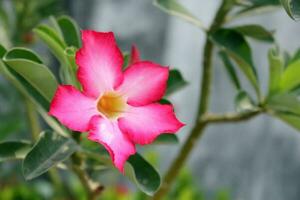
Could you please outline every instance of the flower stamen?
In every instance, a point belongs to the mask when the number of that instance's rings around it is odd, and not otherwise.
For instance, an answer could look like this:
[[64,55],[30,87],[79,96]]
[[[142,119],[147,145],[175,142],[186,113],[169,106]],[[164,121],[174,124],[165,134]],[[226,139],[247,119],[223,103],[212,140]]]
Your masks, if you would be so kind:
[[106,92],[100,97],[97,104],[97,108],[99,112],[100,112],[108,118],[113,119],[117,118],[120,114],[124,112],[126,108],[126,101],[123,96],[122,96],[115,92]]

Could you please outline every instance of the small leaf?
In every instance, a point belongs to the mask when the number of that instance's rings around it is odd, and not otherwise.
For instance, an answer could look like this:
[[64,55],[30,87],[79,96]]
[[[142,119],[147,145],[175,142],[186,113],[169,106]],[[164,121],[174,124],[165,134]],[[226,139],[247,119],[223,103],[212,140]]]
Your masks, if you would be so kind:
[[63,37],[65,41],[68,46],[73,46],[79,48],[81,45],[80,35],[78,26],[74,20],[67,16],[62,16],[57,18],[57,22],[60,28],[63,35]]
[[220,50],[219,55],[221,58],[226,69],[226,71],[227,71],[231,81],[236,88],[236,89],[240,90],[241,88],[241,86],[238,78],[234,67],[233,64],[228,57],[227,54],[222,51],[221,52]]
[[269,63],[269,96],[274,94],[279,90],[279,86],[284,63],[282,58],[279,53],[279,50],[275,48],[271,48],[269,51],[268,55]]
[[154,5],[156,6],[165,12],[171,15],[173,15],[181,18],[197,26],[202,29],[205,29],[204,26],[200,20],[198,19],[185,8],[175,0],[154,0]]
[[290,17],[295,20],[296,20],[300,19],[300,1],[298,0],[280,0],[281,2],[281,3]]
[[0,162],[17,159],[23,159],[29,151],[31,147],[31,146],[30,142],[22,141],[10,141],[8,142],[4,142],[0,143]]
[[179,70],[175,69],[169,71],[169,77],[167,82],[167,86],[166,95],[169,95],[178,90],[187,85],[187,83],[184,79]]
[[48,100],[51,101],[58,85],[56,79],[50,70],[46,66],[42,64],[42,62],[37,55],[33,52],[24,48],[14,48],[8,51],[4,57],[4,61],[7,65],[21,76],[33,86],[36,90],[40,92],[40,94]]
[[156,139],[155,138],[154,144],[177,144],[179,143],[179,139],[178,138],[175,134],[170,134],[166,133],[164,134],[159,135]]
[[139,189],[148,195],[152,196],[157,190],[160,186],[161,182],[161,179],[159,174],[156,169],[147,162],[142,156],[137,153],[136,154],[131,156],[128,160],[128,161],[132,167],[133,170],[136,183]]
[[299,79],[300,73],[300,60],[298,60],[288,65],[283,73],[281,77],[280,86],[280,91],[288,91],[293,89],[300,84],[300,77]]
[[229,27],[234,30],[235,30],[245,36],[250,37],[254,39],[255,39],[267,42],[274,42],[273,33],[267,30],[263,27],[259,25],[254,25],[250,24],[252,25],[246,25],[233,27]]
[[238,32],[234,30],[228,29],[221,29],[211,34],[211,39],[235,61],[253,86],[257,94],[259,95],[260,91],[259,90],[258,82],[255,68],[254,67],[252,59],[252,53],[250,47],[244,37]]
[[35,145],[27,155],[23,162],[23,174],[26,180],[30,180],[34,178],[39,176],[47,171],[52,167],[68,158],[72,154],[79,148],[75,141],[70,138],[65,138],[55,133],[55,132],[46,131],[41,133],[39,139]]
[[244,91],[239,91],[239,92],[236,97],[235,99],[235,103],[236,109],[238,112],[245,112],[252,111],[256,109],[256,106],[255,106],[253,101],[249,95]]

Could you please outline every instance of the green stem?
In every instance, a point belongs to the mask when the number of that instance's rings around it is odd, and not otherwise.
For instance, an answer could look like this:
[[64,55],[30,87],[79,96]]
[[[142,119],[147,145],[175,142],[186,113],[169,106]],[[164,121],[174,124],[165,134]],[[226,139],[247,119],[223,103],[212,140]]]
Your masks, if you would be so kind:
[[213,50],[214,46],[209,37],[211,33],[215,31],[220,28],[223,24],[226,16],[234,3],[234,0],[223,0],[217,12],[212,24],[207,33],[206,40],[204,47],[203,60],[203,69],[202,78],[199,107],[196,119],[195,125],[187,139],[181,148],[177,156],[171,165],[166,174],[163,180],[162,185],[153,198],[155,200],[159,200],[163,198],[167,194],[185,162],[186,161],[199,138],[203,135],[207,122],[202,120],[202,118],[206,113],[209,108],[210,97],[210,93],[212,80],[212,73],[213,69],[212,66],[212,62]]
[[40,131],[41,133],[40,123],[39,125],[38,115],[35,109],[35,107],[32,103],[28,98],[24,97],[24,102],[26,110],[27,118],[29,126],[33,141],[36,141],[38,138]]

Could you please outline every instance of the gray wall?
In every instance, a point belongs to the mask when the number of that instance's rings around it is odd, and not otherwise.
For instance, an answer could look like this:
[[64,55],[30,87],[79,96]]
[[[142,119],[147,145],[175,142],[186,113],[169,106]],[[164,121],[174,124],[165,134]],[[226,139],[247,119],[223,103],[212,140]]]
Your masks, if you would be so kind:
[[[266,116],[262,116],[250,121],[233,125],[219,125],[208,129],[203,138],[193,153],[188,163],[192,169],[195,177],[209,196],[221,188],[226,188],[233,193],[234,199],[243,200],[300,200],[300,134],[279,121]],[[137,44],[141,51],[143,58],[152,60],[180,69],[185,77],[190,83],[188,87],[172,96],[171,100],[174,104],[179,118],[188,125],[178,134],[182,142],[192,127],[196,112],[201,72],[202,51],[204,39],[203,33],[193,26],[174,17],[169,17],[151,5],[151,0],[98,0],[93,6],[88,5],[89,9],[84,11],[91,17],[90,23],[83,26],[100,31],[114,31],[123,50],[129,49],[131,43]],[[281,9],[273,13],[234,22],[238,24],[245,22],[262,24],[272,30],[276,29],[276,37],[280,46],[287,50],[292,51],[300,47],[299,35],[300,31],[299,23],[293,22]],[[217,112],[234,110],[232,104],[235,93],[219,60],[215,60],[215,72],[211,110]],[[208,25],[220,1],[186,0],[181,2]],[[259,44],[255,42],[251,42],[256,65],[259,72],[262,87],[266,90],[268,78],[267,51],[269,47],[267,44]],[[161,171],[165,170],[180,147],[169,146],[156,148],[163,153]],[[76,4],[82,4],[90,1],[80,1]],[[77,6],[77,15],[81,9]],[[84,23],[82,15],[79,20]]]

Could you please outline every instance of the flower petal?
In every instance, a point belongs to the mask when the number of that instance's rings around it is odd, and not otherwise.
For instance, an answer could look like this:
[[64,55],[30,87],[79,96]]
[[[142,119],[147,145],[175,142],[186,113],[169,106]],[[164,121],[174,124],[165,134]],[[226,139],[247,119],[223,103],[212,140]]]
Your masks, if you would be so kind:
[[125,70],[123,83],[116,89],[121,93],[128,97],[128,102],[130,105],[137,106],[147,105],[148,104],[161,99],[165,93],[169,71],[168,67],[163,67],[157,64],[150,62],[147,61],[143,62],[138,62],[132,65]]
[[111,90],[119,85],[122,81],[123,76],[122,71],[123,57],[121,52],[116,43],[114,36],[112,32],[105,33],[101,32],[97,32],[89,30],[83,30],[82,33],[83,46],[76,54],[76,62],[79,67],[77,74],[79,80],[83,87],[83,91],[88,95],[94,97],[98,97],[102,93],[108,90]]
[[140,61],[140,53],[138,49],[135,45],[132,45],[131,52],[130,56],[129,65],[131,65],[135,63]]
[[122,132],[127,134],[129,139],[135,143],[143,145],[147,144],[152,143],[155,138],[159,135],[163,133],[174,133],[178,131],[184,124],[179,121],[176,117],[174,113],[172,105],[163,105],[156,103],[153,104],[150,104],[146,106],[138,107],[130,107],[128,111],[124,115],[124,117],[118,119],[120,130],[121,128]]
[[60,122],[72,130],[77,131],[84,132],[88,130],[89,122],[92,117],[98,113],[96,106],[96,100],[92,98],[86,96],[72,86],[68,85],[59,86],[53,99],[51,103],[50,108],[49,114],[56,117]]
[[107,119],[99,117],[100,116],[94,116],[91,121],[90,126],[90,132],[88,136],[88,139],[97,142],[101,144],[107,149],[111,156],[114,164],[123,174],[124,172],[124,165],[129,156],[135,154],[136,150],[134,145],[120,130],[117,121],[111,121]]

